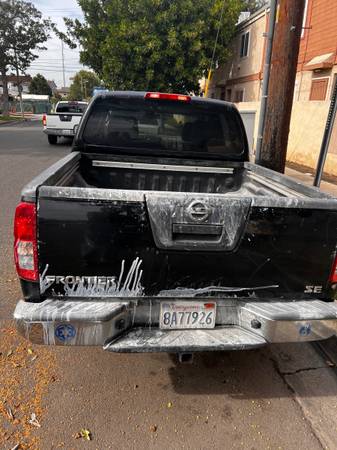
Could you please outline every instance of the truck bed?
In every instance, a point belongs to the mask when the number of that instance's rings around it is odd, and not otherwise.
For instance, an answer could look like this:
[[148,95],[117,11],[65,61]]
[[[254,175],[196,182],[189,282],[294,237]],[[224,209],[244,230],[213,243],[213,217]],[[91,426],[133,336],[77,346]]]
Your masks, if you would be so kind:
[[[213,162],[196,163],[192,161],[183,164],[178,160],[159,160],[151,161],[147,158],[125,159],[118,157],[106,157],[106,155],[87,155],[74,152],[49,168],[27,186],[23,194],[26,199],[35,198],[34,188],[38,185],[91,189],[82,191],[83,197],[87,194],[101,190],[116,190],[144,192],[146,191],[221,194],[238,197],[265,197],[264,202],[269,205],[287,205],[286,199],[294,199],[310,201],[311,206],[316,201],[322,206],[321,200],[332,201],[331,205],[335,206],[336,199],[316,188],[304,185],[291,178],[249,162],[241,163],[228,163],[224,166]],[[329,205],[324,201],[325,206]]]
[[[134,294],[174,296],[182,294],[189,296],[226,292],[226,295],[253,295],[279,297],[295,296],[302,298],[310,296],[312,288],[322,297],[326,296],[327,283],[335,251],[335,234],[337,219],[337,200],[315,189],[305,186],[287,177],[250,163],[222,165],[204,162],[196,164],[191,161],[185,167],[176,161],[136,162],[126,159],[85,155],[74,152],[40,175],[23,191],[23,200],[38,202],[40,273],[56,276],[72,275],[87,276],[118,276],[122,270],[132,270],[134,263],[142,271],[142,289]],[[206,213],[203,207],[210,208],[209,218],[199,221],[198,214]]]

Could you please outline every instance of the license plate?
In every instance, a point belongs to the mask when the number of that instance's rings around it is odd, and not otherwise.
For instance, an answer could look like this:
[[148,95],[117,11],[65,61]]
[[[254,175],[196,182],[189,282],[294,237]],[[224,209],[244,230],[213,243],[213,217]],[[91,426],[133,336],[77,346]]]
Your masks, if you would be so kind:
[[215,326],[216,312],[216,302],[188,302],[179,301],[175,302],[162,302],[160,309],[160,329],[195,329],[214,328]]

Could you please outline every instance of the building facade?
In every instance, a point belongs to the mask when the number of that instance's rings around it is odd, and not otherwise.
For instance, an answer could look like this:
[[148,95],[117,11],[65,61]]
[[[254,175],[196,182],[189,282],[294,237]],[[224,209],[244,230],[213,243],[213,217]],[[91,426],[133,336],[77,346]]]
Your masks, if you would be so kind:
[[268,19],[268,10],[263,8],[247,19],[238,24],[236,34],[231,44],[231,51],[232,57],[228,60],[226,64],[218,68],[214,73],[209,89],[209,96],[236,103],[258,101],[260,97],[265,41],[263,34],[266,30]]
[[[297,71],[294,100],[324,101],[330,99],[337,73],[337,4],[329,0],[306,0]],[[237,25],[237,31],[231,45],[232,57],[226,64],[216,70],[209,91],[211,96],[238,103],[260,100],[266,40],[264,36],[268,29],[269,13],[269,8],[265,7],[258,11],[246,20]]]
[[[29,75],[19,75],[19,78],[15,75],[12,74],[7,76],[7,83],[9,95],[15,97],[19,94],[18,85],[19,83],[22,88],[22,92],[24,93],[28,93],[29,91],[29,87],[32,80],[31,76]],[[0,79],[0,94],[3,94],[3,89],[2,82]]]
[[[297,70],[287,160],[314,169],[316,165],[333,89],[337,79],[337,13],[336,2],[329,0],[306,0]],[[256,143],[257,126],[263,78],[263,68],[266,42],[265,35],[268,29],[269,17],[269,10],[268,5],[237,25],[237,31],[231,45],[232,51],[232,56],[228,62],[216,70],[209,89],[209,96],[235,102],[240,110],[256,110],[255,133],[254,137]],[[332,135],[326,167],[326,172],[337,176],[337,125]]]

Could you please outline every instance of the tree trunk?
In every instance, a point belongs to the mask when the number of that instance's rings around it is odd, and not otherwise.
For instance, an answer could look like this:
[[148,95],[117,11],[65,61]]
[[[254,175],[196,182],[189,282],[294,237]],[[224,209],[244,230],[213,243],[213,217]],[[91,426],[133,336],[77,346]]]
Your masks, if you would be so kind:
[[1,76],[3,88],[3,103],[2,114],[5,116],[7,116],[9,112],[9,102],[8,87],[7,80],[6,69],[5,67],[1,69]]

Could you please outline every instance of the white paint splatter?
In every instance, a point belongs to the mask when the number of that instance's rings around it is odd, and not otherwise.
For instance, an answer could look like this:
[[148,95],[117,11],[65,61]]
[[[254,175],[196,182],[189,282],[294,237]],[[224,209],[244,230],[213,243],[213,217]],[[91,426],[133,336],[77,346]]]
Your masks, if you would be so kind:
[[41,276],[40,277],[40,293],[43,294],[47,289],[53,285],[54,281],[55,280],[48,279],[46,276],[47,270],[48,272],[49,265],[47,264]]
[[[142,261],[137,257],[132,263],[132,264],[124,279],[125,265],[125,260],[122,261],[119,277],[110,277],[109,282],[102,282],[99,277],[91,277],[90,276],[88,281],[85,277],[81,277],[72,283],[66,281],[68,277],[64,277],[65,281],[63,285],[64,287],[64,296],[73,297],[136,297],[144,295],[144,290],[141,283],[143,272],[140,268]],[[55,283],[54,277],[47,277],[46,275],[49,266],[47,264],[40,278],[40,288],[42,294]],[[95,280],[90,282],[90,278]]]

